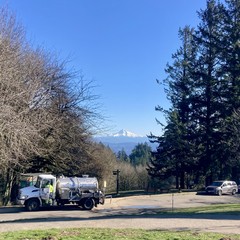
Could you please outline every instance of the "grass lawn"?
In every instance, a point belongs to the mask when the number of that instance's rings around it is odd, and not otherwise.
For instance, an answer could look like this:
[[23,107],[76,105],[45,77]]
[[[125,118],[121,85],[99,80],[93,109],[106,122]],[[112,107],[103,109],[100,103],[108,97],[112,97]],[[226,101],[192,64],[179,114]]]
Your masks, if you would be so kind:
[[165,231],[152,230],[132,229],[105,229],[83,228],[73,229],[63,229],[59,230],[55,229],[45,230],[25,231],[2,233],[0,235],[0,240],[63,240],[74,240],[79,239],[83,240],[102,239],[134,239],[157,240],[155,239],[164,240],[240,240],[240,235],[221,234],[211,233],[207,233],[184,231],[175,232]]
[[178,214],[206,214],[204,213],[219,214],[240,214],[240,204],[213,204],[215,205],[211,205],[202,207],[182,208],[172,210],[174,211],[169,210],[164,213],[170,213],[172,212]]

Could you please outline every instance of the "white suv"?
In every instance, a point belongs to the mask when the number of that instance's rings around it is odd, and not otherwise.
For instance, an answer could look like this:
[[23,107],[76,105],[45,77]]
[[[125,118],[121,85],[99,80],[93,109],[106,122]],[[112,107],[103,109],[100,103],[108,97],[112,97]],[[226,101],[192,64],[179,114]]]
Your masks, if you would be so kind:
[[206,193],[212,194],[216,194],[220,196],[220,195],[225,194],[230,194],[235,195],[238,191],[238,187],[236,183],[237,182],[231,181],[214,181],[211,185],[207,186],[205,190],[206,190]]

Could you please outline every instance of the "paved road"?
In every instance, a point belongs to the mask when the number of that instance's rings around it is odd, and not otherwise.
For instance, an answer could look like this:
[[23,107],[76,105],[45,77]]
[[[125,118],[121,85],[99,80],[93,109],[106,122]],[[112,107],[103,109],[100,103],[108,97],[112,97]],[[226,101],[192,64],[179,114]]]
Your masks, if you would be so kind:
[[125,198],[107,199],[105,205],[98,207],[91,211],[84,211],[72,206],[67,206],[62,209],[57,208],[49,210],[48,208],[37,212],[26,212],[23,208],[17,207],[12,207],[0,208],[0,231],[9,231],[35,229],[80,227],[111,228],[132,228],[155,229],[178,230],[190,230],[211,232],[230,233],[240,234],[240,216],[237,214],[204,214],[206,213],[191,215],[163,215],[156,213],[162,209],[171,209],[187,207],[204,206],[211,204],[232,203],[240,203],[240,194],[233,196],[217,196],[197,195],[194,193],[179,193],[175,194],[167,194],[127,197]]

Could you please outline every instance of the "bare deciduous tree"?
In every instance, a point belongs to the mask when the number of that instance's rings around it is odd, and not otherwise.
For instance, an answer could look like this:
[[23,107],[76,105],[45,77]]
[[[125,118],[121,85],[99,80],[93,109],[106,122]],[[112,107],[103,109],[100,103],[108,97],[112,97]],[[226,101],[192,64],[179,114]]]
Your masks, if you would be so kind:
[[23,28],[17,23],[14,15],[5,9],[1,9],[0,12],[0,159],[1,169],[0,176],[2,184],[1,189],[2,202],[6,204],[9,198],[12,185],[17,172],[33,170],[36,171],[51,171],[55,173],[75,173],[82,168],[92,160],[92,153],[89,149],[92,128],[96,120],[101,118],[94,103],[97,97],[91,94],[91,82],[85,82],[83,78],[67,70],[65,61],[61,62],[52,54],[48,53],[41,48],[33,49],[27,42]]

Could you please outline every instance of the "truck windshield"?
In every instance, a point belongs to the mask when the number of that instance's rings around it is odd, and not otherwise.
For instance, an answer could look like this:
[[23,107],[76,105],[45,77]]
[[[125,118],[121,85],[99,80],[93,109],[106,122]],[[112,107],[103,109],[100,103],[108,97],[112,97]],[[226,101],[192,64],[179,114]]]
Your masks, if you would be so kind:
[[41,179],[42,178],[38,177],[36,182],[34,186],[37,188],[40,188]]

